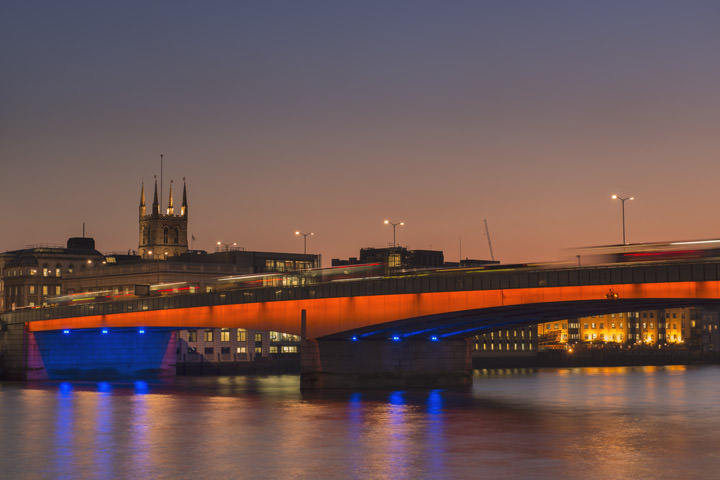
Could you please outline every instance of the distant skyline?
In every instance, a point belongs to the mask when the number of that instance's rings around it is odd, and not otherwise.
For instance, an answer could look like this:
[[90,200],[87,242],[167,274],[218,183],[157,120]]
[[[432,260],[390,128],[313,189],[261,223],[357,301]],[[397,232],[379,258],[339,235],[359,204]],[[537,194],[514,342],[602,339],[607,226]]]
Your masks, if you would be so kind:
[[622,242],[620,204],[611,194],[636,196],[626,207],[627,242],[719,238],[717,187],[720,166],[720,3],[701,1],[577,1],[217,2],[144,2],[34,1],[0,3],[0,225],[0,252],[35,244],[63,244],[68,237],[81,235],[83,222],[101,252],[137,251],[140,184],[150,190],[164,153],[164,205],[171,178],[177,187],[186,176],[189,201],[189,235],[196,237],[192,247],[214,251],[217,240],[252,250],[302,252],[304,240],[293,232],[316,232],[307,242],[308,252],[323,254],[323,262],[357,255],[360,248],[389,246],[394,232],[383,220],[406,222],[396,230],[398,243],[409,248],[444,250],[447,261],[462,258],[490,258],[482,220],[487,218],[496,258],[506,262],[555,260],[572,256],[568,248]]

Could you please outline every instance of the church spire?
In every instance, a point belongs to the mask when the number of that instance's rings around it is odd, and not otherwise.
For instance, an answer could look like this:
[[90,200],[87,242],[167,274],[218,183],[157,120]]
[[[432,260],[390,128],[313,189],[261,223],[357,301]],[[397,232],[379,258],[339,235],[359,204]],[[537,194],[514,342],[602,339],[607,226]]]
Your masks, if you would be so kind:
[[155,176],[154,197],[152,208],[152,214],[159,214],[160,213],[158,200],[157,185],[157,179]]
[[145,216],[146,214],[145,192],[144,189],[144,180],[141,184],[141,193],[139,209],[139,213],[140,217]]
[[188,209],[187,200],[186,188],[185,177],[183,177],[183,194],[181,210],[181,216],[186,216],[187,214]]
[[174,213],[174,208],[173,195],[172,188],[173,182],[172,180],[170,181],[169,198],[168,205],[166,214],[169,215],[173,215]]

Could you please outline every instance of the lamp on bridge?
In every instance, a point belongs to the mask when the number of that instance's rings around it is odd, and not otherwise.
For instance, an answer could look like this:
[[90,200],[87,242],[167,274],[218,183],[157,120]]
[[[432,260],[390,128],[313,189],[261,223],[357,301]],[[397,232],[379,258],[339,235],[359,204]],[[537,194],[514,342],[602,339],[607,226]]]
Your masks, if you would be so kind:
[[304,249],[303,253],[307,255],[307,237],[310,236],[314,236],[314,232],[307,232],[309,233],[302,232],[298,230],[299,231],[295,231],[295,235],[298,236],[302,235],[303,237],[304,245]]
[[611,198],[613,199],[617,199],[621,201],[622,219],[622,227],[623,245],[627,244],[626,240],[625,217],[625,200],[634,200],[634,196],[624,197],[620,196],[614,193]]
[[393,248],[396,247],[396,227],[399,226],[404,226],[404,222],[398,222],[396,223],[386,219],[385,221],[384,219],[384,224],[388,224],[392,225],[393,229]]

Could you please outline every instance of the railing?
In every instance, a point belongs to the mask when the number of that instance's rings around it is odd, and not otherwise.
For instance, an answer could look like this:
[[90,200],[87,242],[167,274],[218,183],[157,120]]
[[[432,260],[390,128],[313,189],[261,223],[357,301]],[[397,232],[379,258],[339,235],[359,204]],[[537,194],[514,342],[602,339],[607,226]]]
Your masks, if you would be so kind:
[[16,323],[58,318],[204,306],[323,298],[453,291],[528,288],[615,284],[696,281],[720,281],[720,261],[707,262],[630,265],[620,265],[549,269],[521,269],[504,271],[474,270],[415,274],[411,273],[395,276],[290,287],[269,287],[156,297],[143,297],[130,300],[34,309],[2,314],[2,320],[7,323]]

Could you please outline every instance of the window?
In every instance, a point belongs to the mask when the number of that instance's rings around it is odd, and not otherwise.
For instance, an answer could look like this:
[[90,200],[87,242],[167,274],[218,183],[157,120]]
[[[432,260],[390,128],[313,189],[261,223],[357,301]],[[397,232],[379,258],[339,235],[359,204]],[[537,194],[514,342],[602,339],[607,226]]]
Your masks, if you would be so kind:
[[600,323],[599,327],[600,329],[604,329],[604,323]]
[[255,353],[257,354],[261,354],[262,352],[262,347],[258,346],[256,346],[254,350]]
[[276,346],[270,346],[269,349],[269,353],[272,354],[277,354],[278,352],[278,347]]
[[246,340],[247,335],[247,331],[244,329],[238,329],[237,332],[237,341],[240,342],[245,342]]
[[197,342],[197,331],[195,330],[192,330],[188,331],[188,342]]
[[214,351],[213,347],[206,347],[204,348],[204,352],[207,356],[208,354],[210,355],[214,353]]
[[173,231],[173,242],[176,244],[180,243],[179,242],[179,233],[178,228],[175,228]]
[[596,323],[592,323],[591,326],[592,324],[592,329],[595,329],[596,327]]
[[68,268],[68,273],[73,273],[74,269],[74,268],[73,264],[70,264]]
[[163,243],[167,244],[168,242],[168,227],[164,227],[163,230]]
[[583,328],[586,329],[588,329],[589,328],[587,323],[584,323],[584,324]]
[[236,353],[241,354],[246,354],[246,347],[244,346],[240,347],[237,347],[236,349]]
[[213,340],[213,330],[211,329],[206,329],[204,333],[204,341],[207,342],[212,342]]
[[223,342],[229,342],[230,340],[230,329],[228,328],[222,328],[220,332],[220,341]]
[[221,354],[226,355],[226,354],[230,354],[230,347],[221,347]]
[[48,264],[44,264],[42,268],[42,276],[47,277],[49,274],[49,266]]
[[298,351],[298,347],[293,345],[288,346],[286,345],[287,346],[282,346],[282,353],[297,353]]
[[55,274],[57,277],[61,277],[61,265],[59,264],[57,264],[55,270]]
[[29,288],[29,294],[34,295],[36,293],[36,289],[35,285],[30,285]]
[[61,286],[57,285],[59,286],[55,286],[55,295],[58,296],[61,294]]
[[254,338],[256,343],[257,342],[262,342],[262,334],[260,333],[255,333]]
[[42,294],[43,296],[47,296],[48,294],[48,287],[47,285],[43,285],[42,288]]

